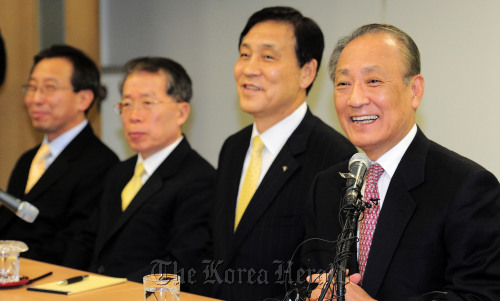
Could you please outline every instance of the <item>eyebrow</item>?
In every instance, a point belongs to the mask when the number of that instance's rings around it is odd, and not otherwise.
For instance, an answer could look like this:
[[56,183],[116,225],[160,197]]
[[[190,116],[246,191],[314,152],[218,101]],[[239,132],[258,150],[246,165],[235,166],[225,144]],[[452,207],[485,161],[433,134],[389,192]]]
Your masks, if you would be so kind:
[[[142,98],[147,97],[153,98],[155,99],[159,97],[153,92],[145,92],[138,95],[138,98]],[[132,96],[131,94],[124,94],[123,96],[122,94],[122,99],[127,98],[127,99],[130,98],[131,100]]]
[[[362,73],[367,74],[373,72],[377,72],[385,74],[385,72],[381,66],[379,65],[371,65],[366,67],[365,66],[362,70]],[[345,69],[340,69],[335,73],[338,75],[350,75],[352,70],[348,69],[343,68]]]
[[[44,83],[46,82],[51,81],[59,82],[57,78],[53,77],[49,77],[51,78],[46,78],[42,80],[39,81]],[[31,76],[30,76],[28,80],[31,81],[38,81],[37,79]]]
[[380,65],[373,65],[363,68],[363,73],[367,73],[376,72],[385,73],[383,69]]

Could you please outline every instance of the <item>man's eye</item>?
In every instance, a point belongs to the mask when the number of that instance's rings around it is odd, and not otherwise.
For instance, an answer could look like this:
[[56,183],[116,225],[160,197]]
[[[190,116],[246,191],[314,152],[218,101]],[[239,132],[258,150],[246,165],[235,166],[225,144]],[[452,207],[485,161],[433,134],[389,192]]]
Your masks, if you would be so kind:
[[247,53],[240,53],[240,58],[247,58],[251,56]]
[[37,87],[34,85],[28,85],[26,89],[28,92],[35,92],[37,91]]
[[349,84],[346,82],[340,82],[336,84],[338,85],[337,86],[343,87],[341,86],[346,86]]
[[367,82],[370,84],[376,84],[381,83],[381,81],[376,79],[372,79]]
[[156,102],[157,101],[151,100],[143,100],[142,102],[142,106],[146,108],[151,108]]
[[132,104],[128,102],[122,102],[120,105],[122,109],[126,109],[131,108]]
[[48,93],[52,93],[56,91],[57,89],[57,87],[53,85],[45,85],[43,88],[43,90],[47,92]]

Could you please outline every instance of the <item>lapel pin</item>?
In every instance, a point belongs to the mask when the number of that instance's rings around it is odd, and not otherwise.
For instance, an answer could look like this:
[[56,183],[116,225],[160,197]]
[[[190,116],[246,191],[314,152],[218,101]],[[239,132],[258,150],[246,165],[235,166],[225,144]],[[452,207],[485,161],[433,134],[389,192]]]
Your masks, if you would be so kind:
[[282,166],[283,172],[286,172],[288,168],[287,166]]

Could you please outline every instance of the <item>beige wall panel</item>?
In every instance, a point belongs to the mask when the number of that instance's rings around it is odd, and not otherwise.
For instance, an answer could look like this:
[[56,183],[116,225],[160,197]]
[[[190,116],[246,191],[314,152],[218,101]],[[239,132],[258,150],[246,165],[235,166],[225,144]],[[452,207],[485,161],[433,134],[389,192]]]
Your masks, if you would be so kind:
[[23,152],[37,144],[41,141],[42,136],[33,130],[23,103],[23,97],[20,86],[26,82],[32,63],[33,56],[37,53],[38,47],[37,0],[0,0],[0,28],[6,46],[7,58],[7,67],[6,80],[0,88],[0,188],[6,189],[8,179],[16,161]]
[[[82,50],[87,54],[99,65],[100,52],[99,41],[99,0],[87,0],[83,1],[79,0],[65,0],[65,37],[66,43]],[[97,103],[94,103],[88,117],[96,134],[100,136],[100,117]]]

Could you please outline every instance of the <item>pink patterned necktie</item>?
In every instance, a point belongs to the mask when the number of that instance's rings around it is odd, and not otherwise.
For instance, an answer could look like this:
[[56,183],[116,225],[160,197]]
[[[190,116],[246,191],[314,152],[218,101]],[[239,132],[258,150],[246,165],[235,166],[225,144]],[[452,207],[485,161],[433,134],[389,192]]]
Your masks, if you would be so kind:
[[370,203],[373,207],[365,209],[362,220],[360,222],[359,229],[359,256],[358,260],[360,273],[363,278],[364,274],[372,240],[379,214],[380,206],[378,202],[374,203],[369,200],[374,199],[379,200],[378,181],[384,170],[379,164],[376,163],[371,165],[367,173],[364,197],[365,201]]

